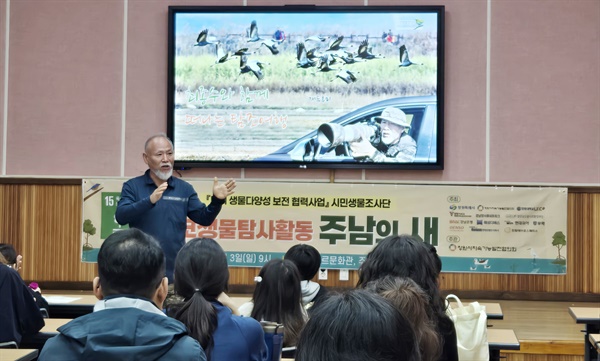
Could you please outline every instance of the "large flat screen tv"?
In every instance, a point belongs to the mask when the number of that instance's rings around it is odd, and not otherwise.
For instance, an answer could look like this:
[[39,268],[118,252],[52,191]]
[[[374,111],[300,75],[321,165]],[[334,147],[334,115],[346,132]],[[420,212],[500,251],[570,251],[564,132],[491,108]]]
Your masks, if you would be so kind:
[[265,7],[229,7],[173,6],[169,8],[168,35],[168,134],[174,142],[176,167],[250,167],[424,169],[443,169],[444,39],[444,6],[341,7],[299,6]]

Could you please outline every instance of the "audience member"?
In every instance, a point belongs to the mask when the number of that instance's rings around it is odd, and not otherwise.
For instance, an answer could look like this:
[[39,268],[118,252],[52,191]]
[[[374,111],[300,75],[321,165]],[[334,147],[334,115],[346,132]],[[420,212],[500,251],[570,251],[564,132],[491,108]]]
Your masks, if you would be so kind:
[[416,338],[418,342],[422,361],[434,361],[439,359],[441,351],[440,344],[435,324],[432,320],[434,316],[431,311],[427,294],[410,278],[387,276],[366,284],[366,289],[373,291],[392,303],[412,325]]
[[6,264],[13,268],[14,270],[19,271],[22,267],[22,259],[23,259],[22,255],[18,254],[12,245],[4,243],[0,243],[0,252],[4,257],[5,261],[7,261],[3,263]]
[[11,267],[1,264],[0,269],[0,342],[14,342],[19,344],[24,336],[29,336],[38,332],[45,324],[42,315],[33,298],[31,295],[29,287],[25,285],[17,271]]
[[[19,271],[22,267],[22,263],[23,257],[19,254],[17,252],[11,244],[0,243],[0,253],[3,257],[4,261],[0,260],[0,264],[5,264],[17,271]],[[27,288],[29,292],[33,298],[35,302],[40,309],[45,309],[47,314],[49,307],[48,303],[42,295],[41,289],[39,287],[36,282],[32,282]]]
[[283,347],[295,346],[300,333],[308,317],[302,305],[300,286],[300,275],[294,263],[290,260],[272,259],[263,266],[255,279],[256,283],[251,302],[242,305],[239,309],[240,315],[249,316],[259,321],[270,321],[284,324],[284,334]]
[[295,361],[416,361],[420,360],[419,350],[412,327],[403,315],[390,303],[374,293],[364,290],[356,289],[340,294],[331,294],[314,309],[310,319],[301,334],[297,347]]
[[298,268],[301,278],[301,284],[302,302],[305,308],[309,308],[317,304],[325,297],[328,291],[326,288],[315,282],[311,281],[320,269],[321,261],[321,256],[318,250],[313,246],[305,244],[297,244],[288,249],[284,256],[284,259],[292,261]]
[[363,288],[369,282],[377,280],[389,275],[396,277],[407,277],[416,282],[429,297],[429,304],[442,345],[442,353],[439,360],[448,361],[458,361],[458,355],[456,333],[453,322],[445,313],[445,300],[440,294],[438,280],[441,261],[418,236],[405,235],[384,237],[367,256],[365,262],[359,267],[359,280],[357,286]]
[[219,244],[212,239],[204,238],[196,238],[191,240],[180,250],[175,261],[174,284],[176,294],[183,297],[183,302],[169,307],[169,314],[184,323],[190,331],[190,335],[200,342],[201,346],[206,350],[208,360],[213,361],[248,360],[266,360],[267,350],[262,327],[255,319],[233,315],[228,305],[232,307],[225,293],[227,289],[229,277],[229,272],[225,253]]
[[94,312],[77,318],[58,329],[59,334],[47,341],[40,354],[39,360],[182,360],[206,360],[205,354],[197,341],[188,336],[186,328],[182,323],[165,315],[161,310],[167,291],[168,282],[165,276],[165,257],[157,241],[140,230],[134,228],[115,232],[104,241],[97,256],[99,276],[93,280],[93,292],[99,300],[94,307]]

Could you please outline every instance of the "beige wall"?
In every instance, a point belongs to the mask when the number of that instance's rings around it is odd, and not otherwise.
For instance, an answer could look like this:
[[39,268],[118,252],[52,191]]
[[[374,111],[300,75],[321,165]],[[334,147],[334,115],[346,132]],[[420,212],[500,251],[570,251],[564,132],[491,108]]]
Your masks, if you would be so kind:
[[[600,2],[596,0],[441,0],[434,3],[446,6],[446,46],[445,169],[441,171],[394,171],[324,170],[208,169],[185,171],[184,177],[280,178],[301,180],[322,179],[379,181],[392,180],[416,182],[486,183],[600,185]],[[0,110],[3,120],[0,124],[0,162],[3,176],[80,177],[126,177],[138,175],[146,169],[141,157],[142,146],[147,136],[166,129],[167,5],[244,5],[243,1],[91,0],[1,0],[0,5]],[[422,1],[331,1],[318,4],[339,5],[423,5]],[[247,5],[282,5],[279,1],[249,1]],[[287,2],[297,4],[316,2],[311,0]]]

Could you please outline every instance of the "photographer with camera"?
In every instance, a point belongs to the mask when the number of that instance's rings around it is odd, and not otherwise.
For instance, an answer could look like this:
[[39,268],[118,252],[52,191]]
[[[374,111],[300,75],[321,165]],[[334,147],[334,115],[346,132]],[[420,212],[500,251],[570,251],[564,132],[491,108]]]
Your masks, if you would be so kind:
[[401,109],[393,107],[389,107],[384,109],[380,116],[374,118],[380,121],[380,131],[377,139],[369,139],[364,137],[357,141],[349,144],[352,155],[356,159],[375,162],[413,162],[416,152],[416,141],[407,133],[411,126],[406,120],[406,115]]

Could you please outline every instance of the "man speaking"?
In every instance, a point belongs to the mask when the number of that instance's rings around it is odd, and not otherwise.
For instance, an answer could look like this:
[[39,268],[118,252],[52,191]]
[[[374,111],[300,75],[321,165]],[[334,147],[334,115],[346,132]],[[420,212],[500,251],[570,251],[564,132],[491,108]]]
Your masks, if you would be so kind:
[[123,185],[115,216],[117,222],[122,225],[128,224],[132,228],[137,228],[151,235],[158,240],[165,254],[166,260],[166,275],[169,279],[169,283],[173,282],[174,261],[178,252],[184,245],[188,217],[193,221],[204,226],[209,226],[214,222],[227,196],[232,195],[237,184],[232,179],[220,184],[215,176],[213,186],[213,194],[210,204],[206,205],[200,201],[197,194],[192,185],[185,181],[172,176],[174,163],[174,152],[173,145],[166,135],[161,133],[150,137],[145,144],[143,158],[149,169],[142,175],[127,181]]

